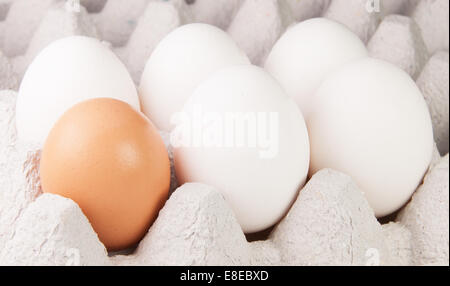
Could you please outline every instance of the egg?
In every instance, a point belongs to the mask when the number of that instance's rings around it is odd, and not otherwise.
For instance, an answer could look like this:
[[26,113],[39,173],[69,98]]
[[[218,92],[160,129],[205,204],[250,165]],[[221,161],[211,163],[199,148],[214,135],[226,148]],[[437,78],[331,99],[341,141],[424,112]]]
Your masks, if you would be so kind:
[[167,131],[172,130],[171,118],[174,113],[180,111],[197,86],[210,75],[214,72],[226,67],[235,65],[250,64],[248,57],[241,51],[227,33],[211,25],[197,23],[182,26],[176,29],[165,37],[157,46],[146,64],[140,83],[139,93],[143,111],[158,128]]
[[276,78],[289,95],[293,97],[302,111],[307,122],[310,111],[310,102],[319,86],[326,78],[331,73],[348,63],[368,56],[368,52],[363,42],[354,34],[343,25],[328,19],[322,18],[316,18],[307,20],[289,28],[274,46],[267,59],[265,65],[265,69]]
[[127,103],[112,98],[98,98],[81,102],[65,112],[52,129],[43,147],[40,165],[40,177],[43,191],[63,196],[71,199],[79,205],[103,243],[110,250],[121,250],[136,244],[145,234],[167,198],[170,180],[170,165],[167,151],[160,135],[151,122]]
[[82,36],[72,36],[55,41],[44,49],[33,61],[27,70],[20,86],[16,107],[16,122],[18,137],[23,140],[42,146],[51,128],[62,114],[74,105],[84,100],[105,97],[118,99],[126,102],[133,106],[136,110],[140,109],[139,98],[134,84],[126,68],[110,50],[98,40]]
[[263,230],[275,224],[284,216],[306,179],[309,165],[309,143],[307,130],[302,114],[295,103],[272,77],[262,69],[251,65],[241,65],[227,68],[215,73],[199,85],[182,110],[176,117],[176,126],[171,134],[171,142],[174,148],[174,161],[177,177],[180,183],[197,182],[208,184],[220,190],[234,213],[244,232],[251,233]]
[[311,173],[313,174],[324,168],[330,168],[349,174],[360,187],[377,217],[383,217],[396,211],[406,203],[421,182],[432,158],[433,142],[432,124],[425,100],[413,80],[404,72],[391,64],[378,60],[367,58],[346,66],[329,77],[317,91],[308,122],[311,147]]

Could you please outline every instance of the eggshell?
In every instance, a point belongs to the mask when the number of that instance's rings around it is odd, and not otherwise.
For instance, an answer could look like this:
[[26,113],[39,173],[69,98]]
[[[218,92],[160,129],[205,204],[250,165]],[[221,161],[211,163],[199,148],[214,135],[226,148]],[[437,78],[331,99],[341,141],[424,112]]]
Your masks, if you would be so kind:
[[100,98],[85,101],[74,106],[61,117],[52,129],[44,146],[40,166],[40,175],[43,191],[60,195],[71,199],[78,203],[102,241],[109,250],[123,249],[137,243],[143,236],[167,198],[170,181],[170,165],[167,152],[161,137],[155,127],[143,116],[126,103],[115,99]]
[[62,114],[72,106],[84,100],[101,97],[107,97],[122,100],[133,106],[138,111],[140,107],[138,95],[133,82],[126,68],[110,50],[98,40],[82,36],[71,36],[54,42],[45,48],[33,61],[26,72],[20,87],[16,107],[16,122],[18,135],[20,139],[41,145],[43,144],[51,128]]
[[324,168],[331,168],[346,173],[353,178],[364,193],[375,213],[379,218],[397,210],[407,202],[420,183],[431,161],[433,148],[433,136],[431,119],[424,99],[418,88],[408,74],[391,64],[378,60],[367,58],[348,65],[332,75],[322,85],[315,96],[308,122],[308,127],[311,145],[311,173],[313,174]]
[[208,184],[220,190],[234,212],[244,232],[251,233],[266,229],[280,220],[287,211],[305,181],[309,165],[309,144],[307,131],[302,114],[294,102],[271,76],[262,69],[251,65],[242,65],[224,69],[211,76],[200,85],[186,104],[179,116],[180,120],[171,134],[174,147],[174,156],[176,173],[180,183],[197,182]]
[[196,23],[182,26],[173,31],[160,42],[148,60],[141,79],[139,93],[143,111],[158,128],[167,131],[172,130],[171,117],[175,112],[180,111],[197,86],[210,75],[214,72],[226,67],[234,65],[250,64],[248,58],[225,32],[211,25]]
[[314,18],[316,19],[307,20],[289,28],[275,45],[269,55],[265,64],[265,69],[276,78],[289,95],[295,99],[307,121],[310,109],[310,101],[317,89],[330,73],[338,69],[347,63],[367,56],[368,52],[364,44],[359,38],[343,25],[333,21],[322,18]]

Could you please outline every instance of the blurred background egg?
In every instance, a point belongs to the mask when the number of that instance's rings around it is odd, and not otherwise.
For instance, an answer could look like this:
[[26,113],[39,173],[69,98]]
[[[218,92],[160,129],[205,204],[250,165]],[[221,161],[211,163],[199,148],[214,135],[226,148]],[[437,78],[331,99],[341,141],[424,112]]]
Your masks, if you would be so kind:
[[143,112],[161,130],[170,131],[172,127],[171,116],[176,112],[180,111],[197,86],[210,75],[214,72],[228,66],[250,64],[248,57],[241,51],[228,34],[216,27],[206,24],[187,24],[178,28],[165,37],[157,46],[146,64],[140,83],[139,93]]
[[109,250],[119,250],[134,245],[143,237],[167,198],[170,180],[170,165],[168,155],[161,137],[151,122],[125,102],[107,98],[100,98],[85,101],[76,105],[63,114],[52,129],[45,143],[40,164],[40,175],[43,191],[49,193],[57,194],[75,200],[89,220],[100,239]]
[[308,120],[311,100],[319,86],[326,78],[330,74],[349,62],[363,58],[368,56],[368,52],[364,44],[358,37],[342,24],[323,18],[314,18],[300,23],[288,29],[285,33],[274,46],[265,63],[265,68],[270,74],[276,78],[289,95],[294,98],[301,110],[307,122]]
[[245,233],[254,233],[265,229],[273,225],[283,217],[296,197],[298,191],[305,183],[309,166],[309,144],[307,130],[302,114],[295,103],[272,77],[262,69],[251,65],[241,65],[227,68],[217,72],[201,83],[184,107],[177,124],[171,135],[171,141],[174,147],[174,156],[176,173],[179,183],[198,182],[207,184],[220,189]]
[[136,110],[140,109],[139,100],[135,86],[127,70],[113,52],[96,39],[80,36],[71,36],[54,42],[44,49],[34,60],[27,70],[22,81],[18,95],[16,107],[16,122],[18,137],[23,140],[41,145],[43,144],[51,128],[62,114],[72,106],[84,100],[101,97],[115,98],[126,102],[133,106]]
[[426,103],[420,91],[412,79],[402,70],[388,63],[378,60],[367,58],[347,65],[332,75],[322,84],[314,98],[308,124],[311,146],[311,175],[325,168],[330,168],[346,173],[352,177],[364,193],[377,217],[382,217],[396,211],[407,202],[420,183],[430,164],[434,142],[431,119]]

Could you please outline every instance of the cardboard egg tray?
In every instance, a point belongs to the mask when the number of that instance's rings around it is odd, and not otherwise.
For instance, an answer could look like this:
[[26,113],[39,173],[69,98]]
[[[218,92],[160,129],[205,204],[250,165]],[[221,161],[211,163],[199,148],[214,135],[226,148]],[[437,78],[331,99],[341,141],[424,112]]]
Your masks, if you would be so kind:
[[[167,1],[151,0],[0,0],[0,265],[449,265],[449,259],[449,86],[449,0],[171,0]],[[186,184],[178,188],[172,167],[171,196],[146,235],[135,248],[119,253],[108,253],[78,206],[69,199],[42,193],[39,180],[40,149],[16,139],[14,118],[15,100],[21,79],[28,65],[43,48],[54,40],[71,35],[83,35],[99,38],[107,44],[127,66],[137,86],[147,59],[160,40],[173,29],[186,23],[203,22],[225,29],[256,65],[261,65],[275,42],[289,25],[321,15],[344,24],[366,42],[371,56],[394,63],[416,80],[429,106],[433,121],[436,145],[433,161],[422,185],[418,188],[410,202],[397,213],[387,218],[377,220],[361,192],[349,176],[332,170],[324,170],[316,174],[302,190],[286,217],[272,229],[255,235],[244,235],[232,212],[219,192],[211,187],[199,184]],[[168,134],[161,132],[171,154]]]

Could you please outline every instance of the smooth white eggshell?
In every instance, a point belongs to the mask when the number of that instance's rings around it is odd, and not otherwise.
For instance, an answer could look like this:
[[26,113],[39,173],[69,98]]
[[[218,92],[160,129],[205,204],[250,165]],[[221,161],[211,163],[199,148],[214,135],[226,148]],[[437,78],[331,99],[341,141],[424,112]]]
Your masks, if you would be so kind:
[[72,36],[55,41],[44,49],[33,61],[27,70],[22,81],[18,95],[16,107],[16,125],[19,138],[24,140],[42,145],[45,141],[50,130],[61,115],[72,106],[82,101],[93,98],[106,97],[122,100],[133,106],[137,110],[141,109],[136,88],[126,68],[114,54],[104,45],[96,39],[80,36]]
[[363,42],[347,28],[341,24],[324,18],[314,18],[300,23],[288,29],[275,45],[268,57],[265,64],[265,69],[277,79],[288,94],[294,98],[299,106],[306,120],[307,120],[310,108],[310,101],[317,89],[326,77],[331,73],[347,63],[367,56],[368,52]]
[[[240,147],[236,144],[232,144],[227,147],[201,144],[188,146],[174,146],[174,156],[176,173],[180,183],[199,182],[213,186],[221,190],[225,198],[233,210],[244,232],[251,233],[266,229],[276,223],[287,211],[306,179],[309,166],[309,141],[306,127],[302,114],[295,103],[269,74],[262,69],[251,65],[243,65],[227,68],[217,72],[200,85],[186,104],[182,112],[190,118],[196,117],[200,106],[203,113],[218,113],[222,119],[231,114],[255,114],[262,111],[268,120],[270,112],[278,115],[278,120],[269,121],[278,123],[269,127],[258,121],[258,128],[265,125],[268,132],[266,138],[271,138],[266,147],[260,148],[260,144],[253,146],[247,143]],[[209,117],[204,124],[191,129],[191,134],[201,134],[205,131],[217,130],[213,117]],[[182,124],[176,126],[172,133],[172,137],[183,129]],[[266,150],[273,154],[261,156],[261,150]],[[245,127],[245,137],[250,133],[252,128]],[[257,137],[264,133],[257,131]],[[231,138],[224,134],[223,138]]]
[[223,68],[234,65],[250,64],[248,57],[242,52],[228,35],[220,29],[210,25],[197,23],[182,26],[173,31],[160,42],[150,57],[146,65],[141,79],[139,93],[143,111],[159,129],[170,131],[172,127],[171,116],[181,110],[186,101],[192,94],[195,89],[203,80],[214,72]]
[[367,198],[377,217],[385,216],[397,210],[407,202],[422,180],[432,158],[433,142],[432,124],[425,100],[414,82],[405,72],[390,64],[379,60],[367,58],[348,65],[329,77],[317,91],[308,121],[308,127],[311,145],[311,173],[313,174],[324,168],[331,168],[348,174],[355,180]]

